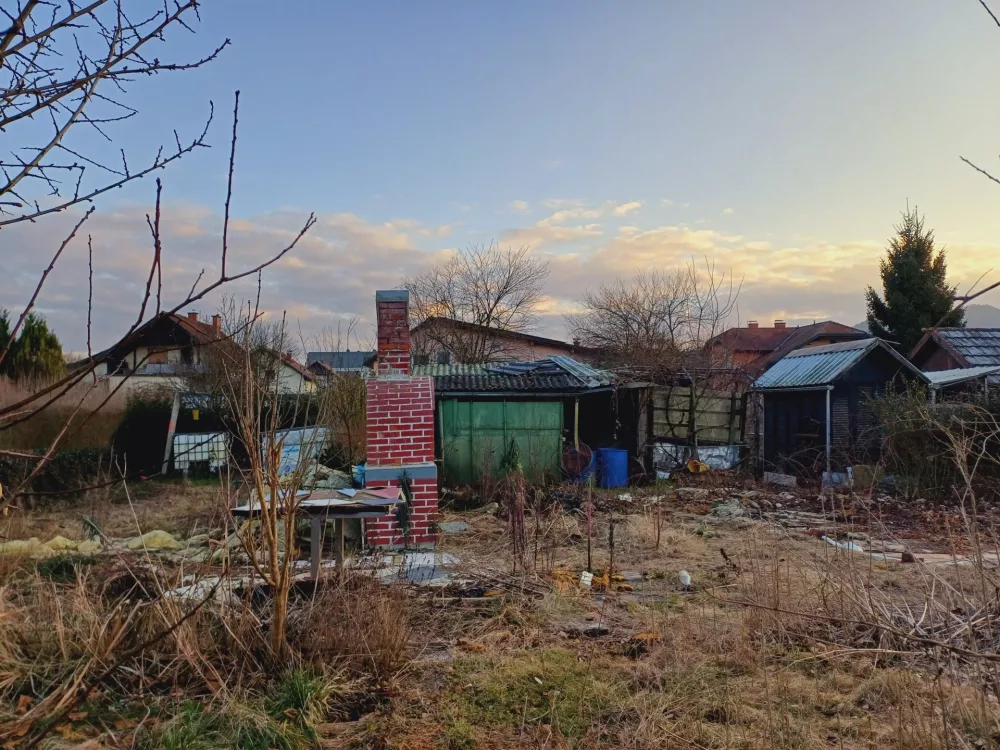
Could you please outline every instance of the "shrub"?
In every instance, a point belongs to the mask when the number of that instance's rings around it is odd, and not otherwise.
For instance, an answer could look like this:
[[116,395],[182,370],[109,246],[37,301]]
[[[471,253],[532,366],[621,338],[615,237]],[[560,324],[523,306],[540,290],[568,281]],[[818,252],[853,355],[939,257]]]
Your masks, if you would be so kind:
[[931,404],[922,390],[896,394],[887,394],[875,402],[874,409],[883,438],[885,468],[895,476],[898,486],[909,494],[942,501],[955,498],[955,489],[971,489],[981,496],[997,495],[1000,484],[1000,399],[995,395],[970,394],[960,401]]
[[[66,450],[57,453],[32,481],[26,491],[38,495],[29,495],[27,506],[33,507],[76,498],[88,488],[100,483],[111,466],[111,454],[108,449],[82,448]],[[0,456],[0,486],[17,487],[31,472],[37,464],[37,459],[20,456]]]
[[122,465],[126,467],[129,475],[142,474],[152,474],[160,471],[163,460],[173,398],[172,394],[166,393],[145,391],[130,394],[125,414],[113,438],[114,451]]

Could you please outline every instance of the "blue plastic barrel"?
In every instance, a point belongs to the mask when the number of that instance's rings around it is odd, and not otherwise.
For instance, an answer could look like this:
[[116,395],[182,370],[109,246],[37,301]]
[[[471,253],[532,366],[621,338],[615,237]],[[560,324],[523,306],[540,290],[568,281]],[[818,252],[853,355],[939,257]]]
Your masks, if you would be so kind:
[[605,488],[624,487],[628,486],[628,451],[620,449],[601,448],[596,451],[597,457],[598,479],[599,486]]

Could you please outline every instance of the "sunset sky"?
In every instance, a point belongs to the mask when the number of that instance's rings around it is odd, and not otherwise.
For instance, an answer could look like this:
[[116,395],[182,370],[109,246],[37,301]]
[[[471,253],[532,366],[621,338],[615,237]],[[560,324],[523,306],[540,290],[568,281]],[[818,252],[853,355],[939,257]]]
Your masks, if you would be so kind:
[[[242,90],[230,263],[249,265],[281,246],[312,210],[319,221],[294,253],[264,275],[263,305],[278,315],[284,310],[308,340],[355,312],[364,319],[362,335],[370,333],[375,289],[388,288],[456,248],[495,240],[503,245],[527,245],[551,262],[540,333],[564,336],[563,316],[588,287],[643,267],[672,268],[694,257],[742,279],[738,318],[801,323],[829,317],[851,325],[864,318],[863,289],[878,284],[877,262],[906,204],[917,205],[948,252],[950,278],[963,287],[991,268],[987,280],[1000,281],[1000,188],[961,162],[960,155],[1000,173],[1000,30],[977,0],[912,0],[635,2],[509,0],[505,2],[341,2],[208,0],[195,34],[173,34],[157,53],[179,61],[206,53],[227,36],[233,43],[215,62],[199,70],[135,82],[126,101],[141,113],[111,132],[134,161],[200,128],[212,99],[217,109],[207,149],[163,171],[166,292],[181,297],[203,267],[210,276],[218,256],[233,90]],[[155,188],[147,179],[102,199],[88,226],[95,250],[95,347],[111,344],[135,316],[151,253],[145,219]],[[67,214],[1,230],[0,304],[16,311],[25,301],[74,216]],[[86,237],[76,240],[46,286],[38,305],[69,350],[85,347]],[[86,135],[74,143],[80,148],[106,148]],[[216,296],[197,308],[208,316],[220,302]],[[980,300],[1000,306],[1000,289]]]

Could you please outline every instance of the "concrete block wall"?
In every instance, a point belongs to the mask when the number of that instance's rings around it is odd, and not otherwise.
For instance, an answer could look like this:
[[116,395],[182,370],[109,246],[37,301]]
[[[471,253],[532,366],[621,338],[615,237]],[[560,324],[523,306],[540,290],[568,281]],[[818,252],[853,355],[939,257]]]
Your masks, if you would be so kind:
[[396,516],[366,520],[367,542],[374,547],[432,547],[437,541],[435,531],[438,509],[438,491],[437,468],[434,462],[435,404],[432,377],[410,377],[410,348],[407,292],[394,290],[376,292],[378,319],[378,358],[375,377],[367,380],[367,454],[366,483],[372,486],[399,486],[404,477],[409,480],[413,496],[405,536]]

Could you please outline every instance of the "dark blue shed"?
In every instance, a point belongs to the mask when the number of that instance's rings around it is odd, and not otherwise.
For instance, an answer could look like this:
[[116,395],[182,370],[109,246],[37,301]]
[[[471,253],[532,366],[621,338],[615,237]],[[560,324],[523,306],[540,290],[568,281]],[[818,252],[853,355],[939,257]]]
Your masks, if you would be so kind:
[[822,471],[829,477],[851,465],[870,462],[876,458],[878,446],[872,400],[888,390],[899,388],[907,381],[926,383],[926,377],[887,343],[876,338],[796,350],[778,362],[754,383],[753,390],[763,395],[763,422],[758,439],[758,458],[762,470],[817,477]]

